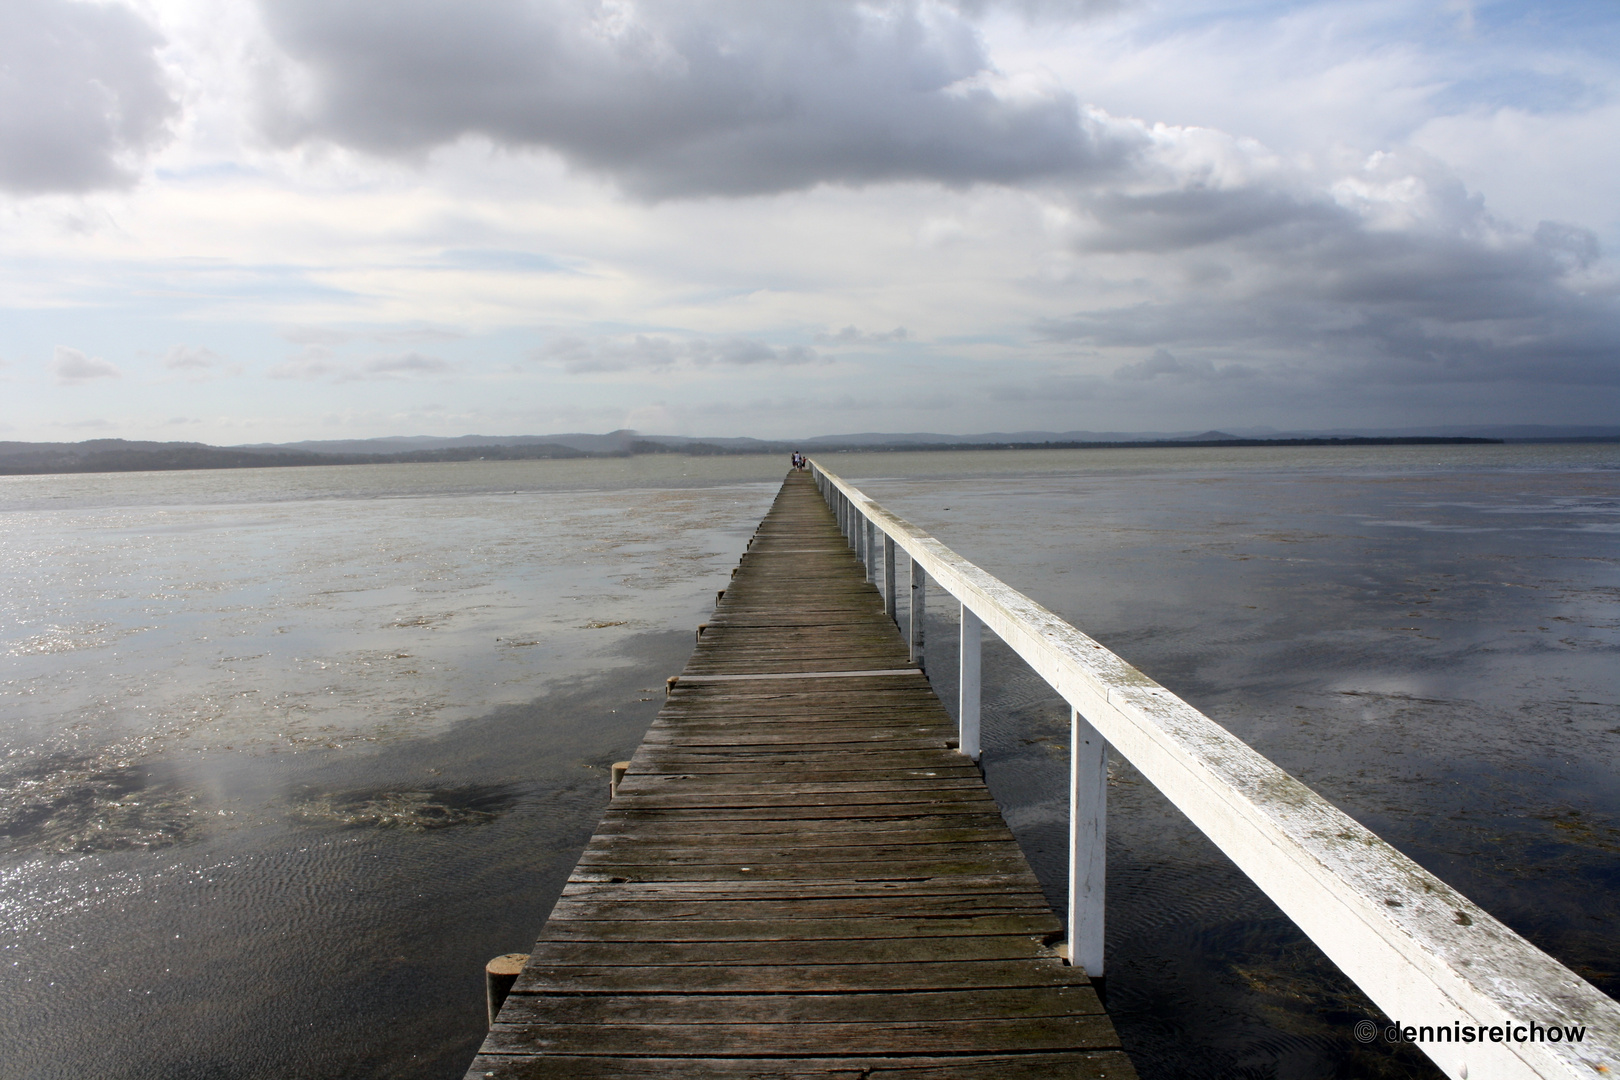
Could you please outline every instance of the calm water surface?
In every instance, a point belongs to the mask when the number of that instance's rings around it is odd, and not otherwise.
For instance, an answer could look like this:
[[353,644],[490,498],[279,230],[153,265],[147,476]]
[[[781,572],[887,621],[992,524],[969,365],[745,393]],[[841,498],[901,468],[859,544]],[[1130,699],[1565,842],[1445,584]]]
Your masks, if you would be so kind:
[[[606,802],[606,765],[634,748],[702,618],[776,489],[780,460],[660,456],[618,461],[488,463],[0,479],[0,1001],[0,1077],[459,1077],[482,1035],[482,961],[529,945]],[[969,557],[1076,622],[1611,994],[1620,992],[1620,783],[1620,447],[1485,447],[1369,450],[1084,451],[828,456],[826,463]],[[1428,1075],[1420,1058],[1360,1051],[1347,1032],[1371,1008],[1248,882],[1117,758],[1110,791],[1110,1006],[1145,1077]],[[1062,903],[1067,723],[1063,707],[1014,657],[986,646],[986,768],[992,787],[1055,903]],[[932,607],[930,669],[947,701],[953,691],[952,612]]]

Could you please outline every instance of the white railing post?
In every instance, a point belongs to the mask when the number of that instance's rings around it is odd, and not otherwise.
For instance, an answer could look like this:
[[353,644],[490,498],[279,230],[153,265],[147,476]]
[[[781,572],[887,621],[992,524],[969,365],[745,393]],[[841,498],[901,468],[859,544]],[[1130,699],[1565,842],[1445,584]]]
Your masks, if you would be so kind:
[[864,559],[867,582],[875,577],[876,568],[874,551],[875,547],[875,535],[876,531],[875,524],[868,518],[865,523]]
[[1068,949],[1070,964],[1083,968],[1094,982],[1104,977],[1104,932],[1106,877],[1105,844],[1106,835],[1107,743],[1077,709],[1071,709],[1070,830]]
[[925,669],[924,654],[924,637],[926,594],[926,573],[916,558],[910,558],[910,594],[908,634],[910,658],[920,668]]
[[959,661],[959,751],[976,762],[981,757],[980,736],[981,672],[981,621],[965,604],[960,607],[961,619]]
[[884,589],[885,609],[890,618],[897,621],[896,582],[895,562],[897,549],[894,539],[885,533],[884,540]]

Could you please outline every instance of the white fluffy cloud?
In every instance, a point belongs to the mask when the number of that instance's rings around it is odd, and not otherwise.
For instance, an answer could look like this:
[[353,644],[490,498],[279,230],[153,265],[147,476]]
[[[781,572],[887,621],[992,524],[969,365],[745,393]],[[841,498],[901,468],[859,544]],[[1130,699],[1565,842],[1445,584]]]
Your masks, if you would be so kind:
[[106,378],[119,378],[123,374],[116,366],[98,357],[90,357],[80,350],[58,345],[48,366],[59,384],[76,384]]

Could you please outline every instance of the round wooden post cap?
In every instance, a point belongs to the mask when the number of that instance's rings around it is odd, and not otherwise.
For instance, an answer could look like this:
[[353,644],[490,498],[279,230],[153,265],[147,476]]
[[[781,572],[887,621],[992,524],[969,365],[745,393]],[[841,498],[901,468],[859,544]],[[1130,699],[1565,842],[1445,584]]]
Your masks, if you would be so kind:
[[521,973],[529,958],[529,953],[508,953],[491,959],[486,965],[486,974],[497,975],[515,976]]

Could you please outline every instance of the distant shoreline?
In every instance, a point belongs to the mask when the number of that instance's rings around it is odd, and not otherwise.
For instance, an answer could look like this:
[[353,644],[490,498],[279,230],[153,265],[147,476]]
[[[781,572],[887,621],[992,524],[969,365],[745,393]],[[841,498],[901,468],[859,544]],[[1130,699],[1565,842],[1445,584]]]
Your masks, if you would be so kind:
[[[453,447],[374,454],[228,448],[188,443],[123,443],[120,439],[77,444],[14,444],[0,451],[0,475],[36,475],[269,468],[291,468],[367,464],[392,464],[634,457],[649,454],[682,454],[693,456],[788,454],[801,444],[785,443],[732,447],[698,441],[675,445],[638,439],[616,450],[584,450],[556,443],[504,444]],[[1199,449],[1203,448],[1500,445],[1510,441],[1502,438],[1415,436],[1373,436],[1082,441],[890,443],[814,443],[812,454],[1087,449]],[[1615,436],[1511,441],[1573,443],[1620,442]]]

